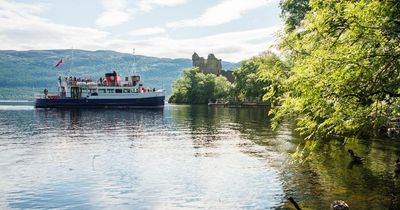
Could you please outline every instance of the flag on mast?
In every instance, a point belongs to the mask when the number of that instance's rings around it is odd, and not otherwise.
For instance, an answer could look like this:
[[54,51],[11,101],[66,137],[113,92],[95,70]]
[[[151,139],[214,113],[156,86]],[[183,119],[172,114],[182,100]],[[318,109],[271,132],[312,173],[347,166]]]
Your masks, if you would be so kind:
[[54,66],[57,67],[63,63],[62,58],[57,62],[58,63]]

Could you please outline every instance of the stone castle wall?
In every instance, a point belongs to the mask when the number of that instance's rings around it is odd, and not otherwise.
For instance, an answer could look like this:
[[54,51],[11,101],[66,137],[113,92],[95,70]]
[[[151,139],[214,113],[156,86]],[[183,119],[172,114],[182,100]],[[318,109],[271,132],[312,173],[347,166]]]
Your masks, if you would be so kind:
[[229,82],[233,82],[234,78],[232,74],[232,71],[226,71],[222,70],[222,61],[221,59],[217,59],[214,54],[209,54],[207,58],[208,59],[204,59],[202,56],[201,58],[196,52],[192,55],[192,66],[194,67],[198,67],[202,73],[207,74],[211,73],[217,75],[217,76],[221,75],[227,78]]
[[222,70],[221,73],[222,76],[226,77],[229,82],[233,83],[234,81],[233,71],[226,71]]
[[214,55],[215,54],[209,54],[206,60],[202,57],[199,57],[197,53],[194,53],[192,57],[193,67],[199,67],[200,71],[205,74],[214,73],[212,74],[220,75],[222,70],[222,63],[221,59],[217,59]]

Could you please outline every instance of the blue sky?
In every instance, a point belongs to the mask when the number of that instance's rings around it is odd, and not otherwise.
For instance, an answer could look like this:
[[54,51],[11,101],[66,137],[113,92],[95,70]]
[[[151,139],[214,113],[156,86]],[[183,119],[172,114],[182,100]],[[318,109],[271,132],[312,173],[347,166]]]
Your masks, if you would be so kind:
[[280,19],[279,0],[137,0],[133,1],[121,0],[0,0],[0,49],[7,50],[71,49],[69,48],[92,50],[113,50],[121,52],[131,52],[134,47],[137,54],[160,57],[177,58],[190,58],[193,52],[197,52],[201,56],[205,56],[209,53],[214,53],[217,57],[227,61],[239,61],[251,57],[271,48],[276,42],[276,33],[283,27]]

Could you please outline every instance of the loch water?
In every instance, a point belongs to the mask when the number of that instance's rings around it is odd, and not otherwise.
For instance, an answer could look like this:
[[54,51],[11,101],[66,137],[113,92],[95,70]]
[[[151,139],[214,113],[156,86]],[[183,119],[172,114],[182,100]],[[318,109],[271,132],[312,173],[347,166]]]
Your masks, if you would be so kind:
[[[322,144],[308,145],[304,151],[305,144],[294,130],[294,126],[288,121],[273,131],[270,127],[270,122],[265,109],[240,109],[199,106],[168,105],[161,109],[61,109],[35,109],[29,104],[4,104],[0,106],[0,209],[210,209],[294,209],[287,199],[290,195],[305,209],[328,209],[333,200],[345,200],[352,209],[400,209],[400,179],[394,172],[394,164],[400,153],[400,141],[396,139],[347,140],[346,142],[334,140]],[[346,150],[350,148],[365,159],[362,165],[351,165]]]

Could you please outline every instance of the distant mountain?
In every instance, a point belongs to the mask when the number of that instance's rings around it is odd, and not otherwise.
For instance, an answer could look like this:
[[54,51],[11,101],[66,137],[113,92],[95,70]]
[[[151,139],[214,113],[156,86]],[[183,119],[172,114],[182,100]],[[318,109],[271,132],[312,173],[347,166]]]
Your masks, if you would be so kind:
[[[131,54],[115,52],[116,51],[93,51],[75,50],[36,50],[28,51],[0,50],[0,98],[24,98],[32,95],[32,90],[45,87],[49,88],[56,87],[58,75],[73,75],[77,77],[97,79],[104,76],[104,73],[109,72],[116,71],[122,75],[126,75],[131,71],[134,58]],[[171,94],[171,86],[173,81],[182,74],[183,69],[191,68],[192,64],[191,59],[180,59],[160,58],[137,55],[135,56],[137,72],[142,76],[146,86],[165,87],[167,96]],[[223,69],[228,70],[232,70],[240,65],[238,63],[222,62]],[[54,66],[61,57],[63,60],[63,64],[56,68]],[[25,92],[29,92],[25,97]]]

